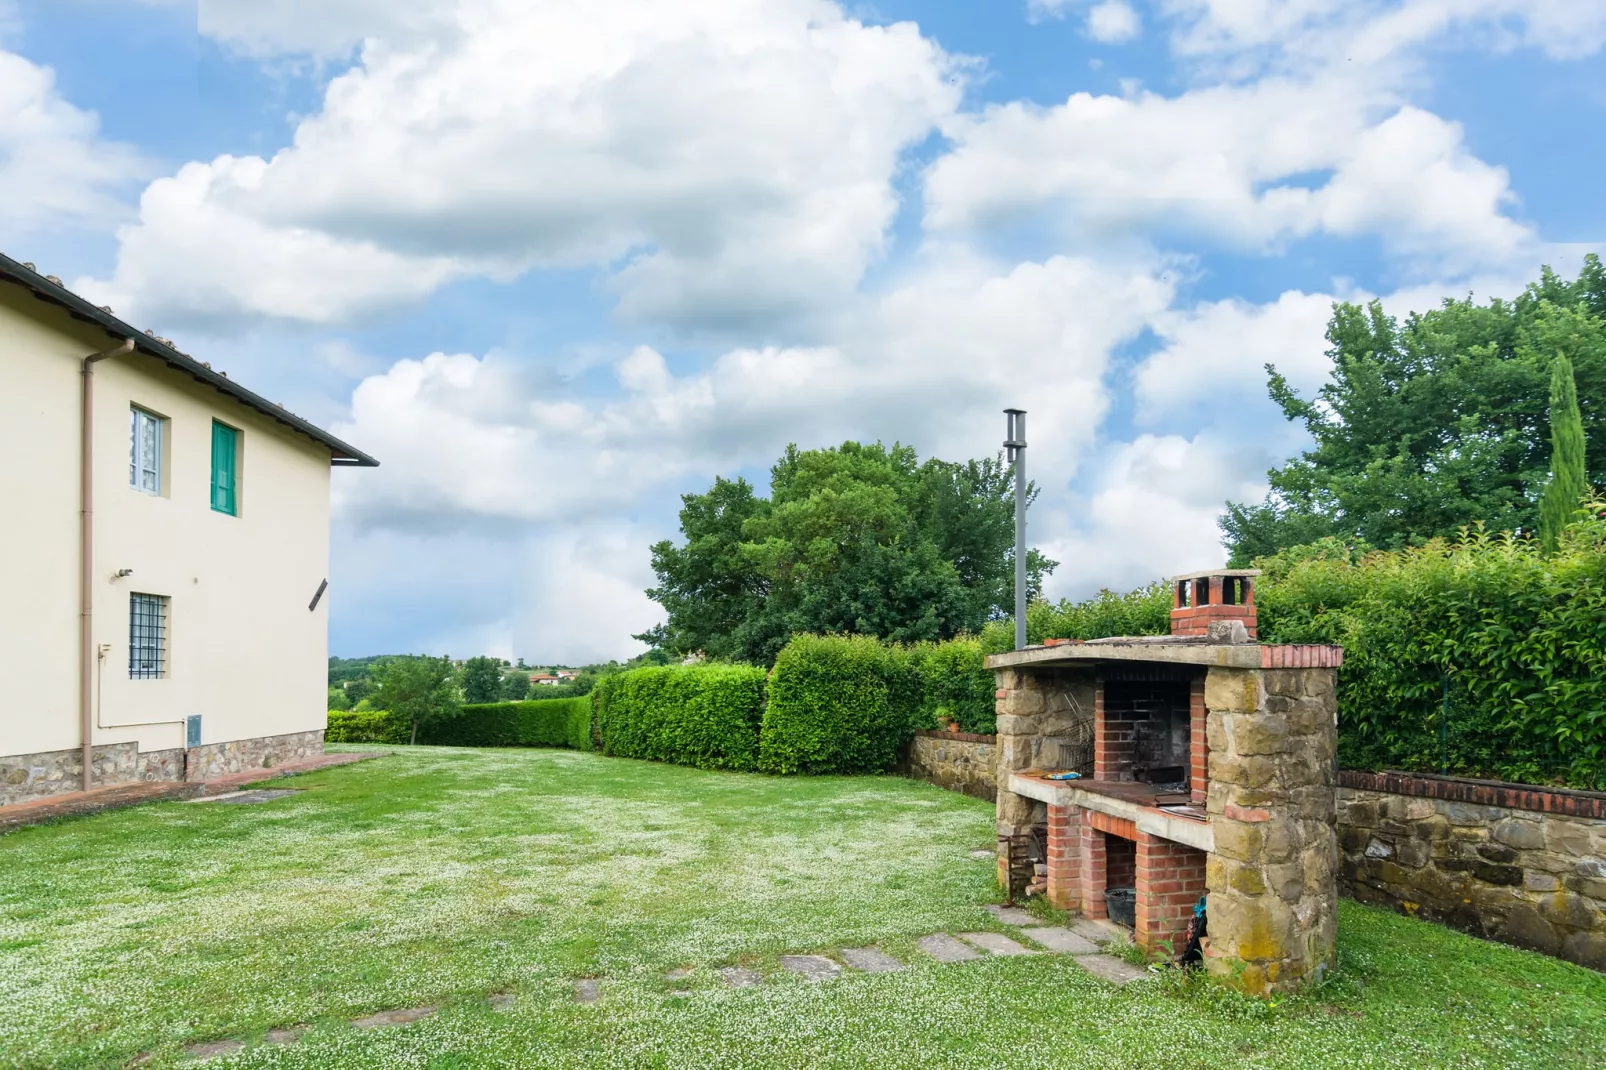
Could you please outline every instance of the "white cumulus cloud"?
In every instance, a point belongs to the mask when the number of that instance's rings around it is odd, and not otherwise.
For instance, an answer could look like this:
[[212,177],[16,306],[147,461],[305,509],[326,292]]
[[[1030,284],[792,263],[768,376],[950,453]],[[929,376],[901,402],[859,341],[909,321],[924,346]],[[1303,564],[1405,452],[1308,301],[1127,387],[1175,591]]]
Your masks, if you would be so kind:
[[[773,325],[849,298],[866,267],[878,257],[898,203],[891,184],[903,152],[959,104],[960,68],[912,25],[864,26],[827,0],[696,0],[671,6],[642,0],[456,0],[437,9],[450,16],[446,28],[367,36],[357,66],[330,82],[320,111],[299,124],[292,145],[268,159],[225,157],[191,166],[148,190],[140,220],[123,230],[116,273],[96,288],[161,319],[247,311],[294,320],[332,322],[415,300],[445,279],[467,275],[509,276],[532,267],[609,267],[624,315],[692,326]],[[197,292],[187,282],[197,274],[214,281]],[[243,240],[214,241],[219,229]]]
[[1087,32],[1094,40],[1104,43],[1123,43],[1137,38],[1141,34],[1142,24],[1138,12],[1125,0],[1104,0],[1090,9],[1087,16]]

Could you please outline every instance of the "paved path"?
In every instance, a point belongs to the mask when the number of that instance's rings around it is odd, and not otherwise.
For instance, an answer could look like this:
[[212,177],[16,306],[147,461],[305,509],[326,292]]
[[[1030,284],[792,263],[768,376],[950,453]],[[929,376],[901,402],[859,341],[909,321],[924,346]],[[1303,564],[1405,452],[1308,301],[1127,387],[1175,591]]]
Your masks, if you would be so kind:
[[60,793],[21,803],[0,807],[0,831],[70,816],[149,802],[232,794],[247,785],[383,756],[388,752],[330,753],[266,769],[257,769],[204,781],[159,781],[126,783],[95,788],[87,792]]

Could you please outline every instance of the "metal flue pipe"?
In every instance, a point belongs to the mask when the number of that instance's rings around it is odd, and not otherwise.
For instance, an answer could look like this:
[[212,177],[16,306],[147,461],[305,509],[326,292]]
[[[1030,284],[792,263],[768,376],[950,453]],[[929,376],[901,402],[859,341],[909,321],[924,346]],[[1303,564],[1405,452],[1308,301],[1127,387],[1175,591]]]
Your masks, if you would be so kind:
[[1027,487],[1025,470],[1026,438],[1025,423],[1026,411],[1012,408],[1004,410],[1008,421],[1004,445],[1009,462],[1013,465],[1015,482],[1014,501],[1015,520],[1014,593],[1015,649],[1024,649],[1027,644],[1027,630],[1026,617],[1027,593],[1026,505]]

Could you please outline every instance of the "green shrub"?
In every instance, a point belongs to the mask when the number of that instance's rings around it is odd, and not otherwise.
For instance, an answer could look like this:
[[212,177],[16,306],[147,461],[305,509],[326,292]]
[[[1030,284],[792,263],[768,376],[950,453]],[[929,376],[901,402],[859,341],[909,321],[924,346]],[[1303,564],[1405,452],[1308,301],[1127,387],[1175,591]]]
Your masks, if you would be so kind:
[[1257,562],[1264,571],[1256,595],[1262,641],[1339,643],[1345,647],[1345,663],[1339,674],[1340,761],[1349,768],[1434,771],[1528,782],[1563,781],[1583,788],[1606,786],[1606,527],[1597,504],[1591,518],[1567,528],[1557,553],[1547,557],[1529,540],[1471,532],[1459,540],[1392,552],[1355,553],[1334,540],[1289,550]]
[[915,653],[922,691],[921,711],[916,728],[934,728],[941,717],[952,717],[962,731],[989,734],[996,731],[996,683],[994,673],[984,667],[982,644],[976,639],[963,637],[947,642],[924,645]]
[[611,755],[661,761],[701,768],[750,771],[758,767],[759,733],[765,702],[765,672],[746,665],[712,665],[638,668],[603,677],[596,689],[597,729],[603,751]]
[[429,723],[420,727],[419,742],[440,745],[506,747],[533,746],[568,747],[581,750],[592,750],[592,700],[588,697],[563,699],[549,699],[464,705],[457,716]]
[[776,773],[870,773],[891,770],[920,716],[922,693],[919,665],[924,659],[924,650],[884,644],[871,636],[795,636],[779,654],[770,682],[769,701],[764,714],[760,750],[760,768]]
[[411,730],[411,724],[393,716],[389,711],[368,709],[347,711],[329,710],[325,742],[402,744],[408,742]]
[[[1172,596],[1169,583],[1158,581],[1127,593],[1118,593],[1105,589],[1095,596],[1080,602],[1065,600],[1055,603],[1037,601],[1028,605],[1027,618],[1028,643],[1039,644],[1050,638],[1091,639],[1130,635],[1160,635],[1169,633]],[[1010,619],[988,623],[981,636],[981,647],[986,654],[1002,653],[1014,649],[1014,625]]]

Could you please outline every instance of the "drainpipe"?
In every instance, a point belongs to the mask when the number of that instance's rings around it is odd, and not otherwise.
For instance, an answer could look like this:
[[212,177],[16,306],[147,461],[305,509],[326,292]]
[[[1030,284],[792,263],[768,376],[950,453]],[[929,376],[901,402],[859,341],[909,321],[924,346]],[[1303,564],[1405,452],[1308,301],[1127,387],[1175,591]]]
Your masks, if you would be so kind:
[[94,656],[92,633],[93,526],[92,517],[93,475],[93,366],[100,361],[133,352],[134,339],[125,339],[116,347],[88,355],[82,359],[80,522],[80,714],[82,745],[82,789],[89,792],[92,781],[92,693]]

